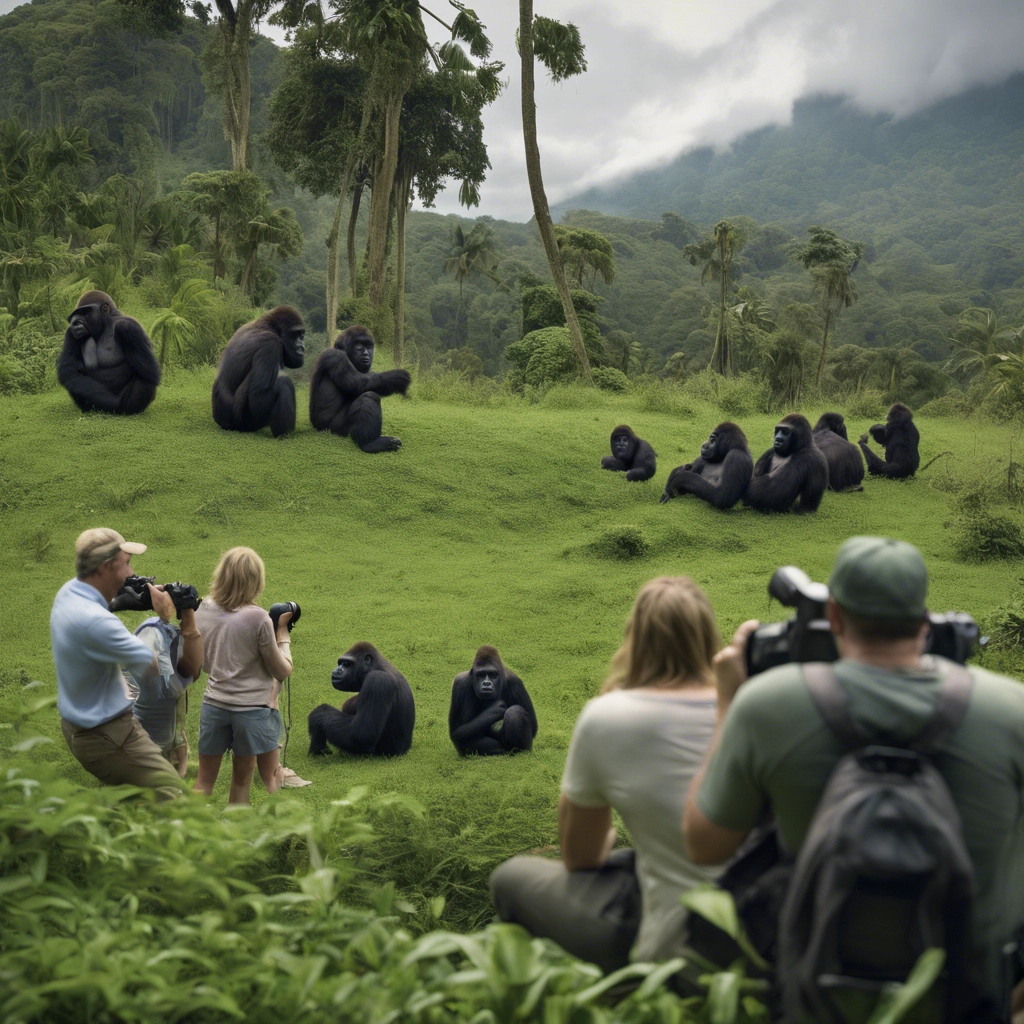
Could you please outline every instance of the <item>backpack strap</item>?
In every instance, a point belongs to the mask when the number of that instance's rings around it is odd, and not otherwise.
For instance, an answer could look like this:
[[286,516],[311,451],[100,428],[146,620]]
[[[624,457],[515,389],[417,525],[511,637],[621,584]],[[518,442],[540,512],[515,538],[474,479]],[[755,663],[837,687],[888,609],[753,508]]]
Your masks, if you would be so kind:
[[973,679],[966,667],[952,662],[941,684],[938,704],[932,716],[918,735],[909,746],[913,750],[923,753],[928,753],[937,747],[959,727],[967,712],[973,688]]
[[[850,715],[847,696],[840,684],[830,663],[807,663],[802,666],[805,683],[819,711],[826,723],[847,750],[855,750],[878,740]],[[935,748],[958,728],[966,714],[973,688],[973,680],[968,669],[953,662],[942,681],[937,706],[922,730],[912,741],[900,745],[923,754]]]
[[872,742],[872,737],[864,727],[852,717],[849,711],[847,695],[840,685],[831,664],[816,662],[801,665],[805,683],[821,715],[836,737],[847,750],[856,750]]

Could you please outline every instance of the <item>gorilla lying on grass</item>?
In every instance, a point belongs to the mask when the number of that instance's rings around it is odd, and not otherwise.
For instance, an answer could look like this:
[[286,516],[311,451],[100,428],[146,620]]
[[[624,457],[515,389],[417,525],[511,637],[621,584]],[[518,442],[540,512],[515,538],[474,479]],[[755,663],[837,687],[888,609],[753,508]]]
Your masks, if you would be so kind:
[[656,473],[656,454],[650,444],[637,436],[628,425],[619,425],[611,433],[611,455],[603,457],[601,465],[603,469],[625,472],[627,481],[647,481]]
[[679,495],[690,494],[721,509],[731,508],[741,499],[751,479],[753,468],[753,462],[744,432],[734,423],[725,422],[718,425],[701,447],[699,457],[693,462],[676,468],[670,474],[660,501],[664,503]]

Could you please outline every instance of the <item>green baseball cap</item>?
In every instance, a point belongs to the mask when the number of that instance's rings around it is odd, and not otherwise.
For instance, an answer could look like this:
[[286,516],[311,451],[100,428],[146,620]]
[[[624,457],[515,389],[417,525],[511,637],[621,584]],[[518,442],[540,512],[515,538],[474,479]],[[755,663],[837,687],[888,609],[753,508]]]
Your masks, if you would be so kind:
[[909,543],[886,538],[861,536],[848,539],[838,551],[828,585],[831,596],[841,607],[864,618],[891,620],[920,620],[925,617],[928,580],[926,567],[920,552]]

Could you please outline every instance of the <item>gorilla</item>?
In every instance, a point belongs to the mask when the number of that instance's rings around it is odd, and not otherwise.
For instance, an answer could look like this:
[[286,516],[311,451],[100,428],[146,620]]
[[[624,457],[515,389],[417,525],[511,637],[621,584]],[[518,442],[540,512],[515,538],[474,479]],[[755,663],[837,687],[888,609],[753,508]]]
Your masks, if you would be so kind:
[[847,431],[843,416],[837,413],[824,413],[819,419],[813,430],[814,440],[819,449],[825,454],[829,468],[829,488],[834,491],[863,490],[862,483],[865,473],[863,460],[857,446],[848,441]]
[[397,393],[406,394],[411,378],[407,370],[396,369],[378,373],[371,372],[375,344],[373,336],[367,328],[356,325],[348,328],[337,337],[332,348],[328,348],[319,355],[314,366],[310,383],[309,415],[312,425],[318,430],[328,430],[340,436],[349,436],[362,451],[369,453],[396,451],[402,446],[400,438],[382,435],[381,398]]
[[885,425],[875,424],[869,428],[871,435],[877,443],[885,447],[885,457],[884,462],[868,448],[868,434],[861,435],[859,442],[870,473],[895,479],[905,479],[914,475],[920,465],[919,446],[919,434],[910,411],[906,406],[896,403],[890,407]]
[[700,450],[700,456],[693,462],[676,468],[670,474],[660,501],[664,503],[677,495],[692,494],[720,509],[728,509],[737,503],[743,495],[751,479],[753,463],[746,437],[740,427],[731,422],[723,422],[714,429]]
[[340,750],[358,754],[388,756],[403,755],[410,749],[415,719],[415,707],[413,693],[405,677],[368,642],[358,642],[340,657],[331,677],[332,686],[339,691],[355,691],[355,696],[347,699],[340,710],[324,703],[313,709],[308,716],[309,754],[315,756],[329,754],[328,742]]
[[458,674],[453,680],[449,720],[450,737],[460,755],[471,754],[492,755],[531,750],[538,728],[537,718],[530,698],[523,681],[504,666],[496,648],[484,645],[479,648],[469,671]]
[[303,366],[305,326],[301,314],[292,306],[278,306],[237,330],[227,344],[222,354],[212,393],[212,412],[214,421],[225,430],[255,432],[269,424],[273,437],[279,437],[294,430],[296,418],[295,388],[292,380],[278,373],[282,367],[297,368]]
[[70,316],[57,366],[58,380],[83,412],[100,411],[121,415],[135,415],[145,410],[154,398],[161,374],[149,337],[135,319],[120,313],[110,296],[101,291],[88,291],[82,295]]
[[773,446],[756,461],[750,483],[744,496],[744,504],[757,510],[767,512],[786,512],[799,500],[798,512],[812,512],[818,509],[829,479],[829,466],[825,456],[815,443],[809,422],[802,414],[788,414],[775,426]]
[[656,472],[656,454],[651,445],[637,436],[628,425],[619,425],[611,433],[611,455],[603,458],[601,463],[602,468],[613,471],[625,471],[627,480],[632,482],[650,480]]

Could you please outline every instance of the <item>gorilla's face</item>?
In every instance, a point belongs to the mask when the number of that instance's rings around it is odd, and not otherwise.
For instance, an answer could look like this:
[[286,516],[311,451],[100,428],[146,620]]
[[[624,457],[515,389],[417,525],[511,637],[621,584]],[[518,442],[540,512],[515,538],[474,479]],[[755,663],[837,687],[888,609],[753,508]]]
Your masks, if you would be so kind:
[[632,444],[630,437],[625,434],[618,434],[615,438],[612,444],[614,455],[618,458],[623,460],[628,459],[631,454]]
[[721,461],[716,458],[719,444],[719,436],[716,432],[712,432],[709,436],[708,440],[701,446],[700,452],[701,456],[705,461],[710,462]]
[[98,304],[88,304],[75,309],[69,317],[69,330],[73,338],[77,341],[82,341],[87,337],[99,338],[103,330],[104,315]]
[[775,428],[773,447],[776,454],[782,457],[784,457],[790,454],[795,442],[795,435],[792,427],[783,423],[779,423]]
[[496,666],[485,663],[474,668],[473,675],[473,688],[477,698],[486,701],[492,700],[498,697],[501,676]]
[[349,342],[349,357],[356,369],[363,373],[369,372],[372,366],[374,355],[374,343],[371,338],[364,336],[357,336]]
[[373,666],[373,656],[365,653],[360,659],[347,654],[339,657],[337,668],[332,672],[331,681],[334,688],[341,691],[358,692],[361,688],[366,675]]
[[285,330],[282,337],[283,349],[283,363],[290,368],[297,368],[303,366],[304,356],[304,342],[305,328],[301,325],[294,325]]

